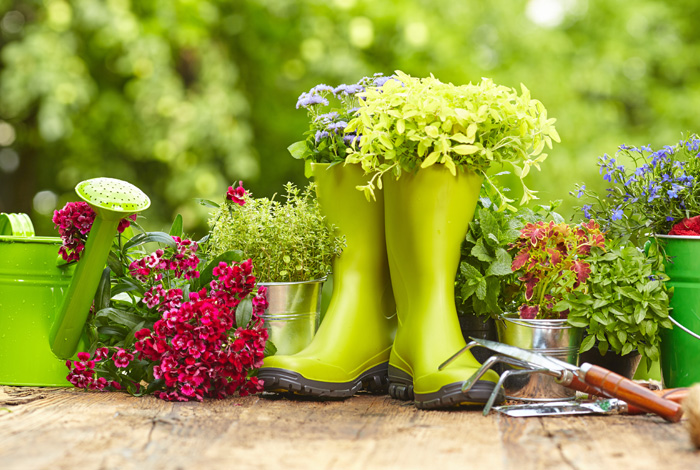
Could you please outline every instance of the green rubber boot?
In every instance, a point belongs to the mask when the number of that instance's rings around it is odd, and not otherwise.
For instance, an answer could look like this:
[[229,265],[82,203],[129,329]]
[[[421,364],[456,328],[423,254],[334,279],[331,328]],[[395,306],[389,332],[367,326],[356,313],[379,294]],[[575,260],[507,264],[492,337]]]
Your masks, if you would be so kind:
[[466,352],[442,371],[438,371],[438,366],[466,345],[460,330],[454,299],[454,281],[460,257],[460,249],[474,212],[482,181],[481,177],[472,172],[459,172],[457,178],[442,166],[435,165],[411,174],[403,173],[398,181],[388,177],[384,182],[387,245],[392,284],[398,312],[399,325],[389,363],[390,393],[392,397],[405,400],[415,399],[417,407],[428,409],[485,403],[493,390],[499,375],[490,370],[467,394],[462,393],[461,386],[480,366],[470,352]]
[[361,389],[379,393],[386,392],[388,386],[387,367],[396,327],[396,311],[391,288],[384,233],[384,205],[380,192],[375,202],[368,202],[356,186],[365,182],[361,167],[354,165],[338,165],[331,167],[327,164],[313,164],[313,172],[316,182],[319,203],[328,223],[336,227],[340,235],[346,236],[346,246],[341,256],[336,259],[333,266],[334,280],[332,295],[328,309],[316,335],[308,346],[294,355],[266,357],[258,376],[263,380],[266,391],[293,392],[297,394],[324,397],[350,397]]

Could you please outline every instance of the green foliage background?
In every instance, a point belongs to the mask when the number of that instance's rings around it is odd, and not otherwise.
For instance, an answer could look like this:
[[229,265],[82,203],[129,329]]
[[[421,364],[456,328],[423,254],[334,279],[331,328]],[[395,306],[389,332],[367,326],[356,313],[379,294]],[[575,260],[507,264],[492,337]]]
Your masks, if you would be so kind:
[[206,231],[207,210],[192,201],[196,197],[221,200],[227,187],[241,178],[256,196],[272,196],[288,179],[303,186],[303,164],[287,155],[286,146],[300,139],[307,126],[305,111],[294,109],[298,95],[318,83],[354,83],[363,75],[400,69],[416,77],[432,73],[438,78],[460,84],[491,76],[497,84],[517,87],[523,81],[554,117],[563,142],[552,150],[542,172],[528,177],[528,186],[540,190],[541,199],[566,198],[562,213],[571,213],[572,201],[566,196],[576,181],[602,187],[596,164],[597,155],[614,151],[620,143],[659,146],[677,141],[684,130],[696,131],[700,98],[700,31],[696,25],[700,4],[693,0],[662,1],[592,0],[385,0],[42,0],[0,0],[0,211],[30,212],[40,233],[51,234],[50,211],[75,198],[72,187],[83,178],[109,176],[131,181],[150,195],[153,201],[145,226],[161,230],[178,211],[185,216],[186,230]]

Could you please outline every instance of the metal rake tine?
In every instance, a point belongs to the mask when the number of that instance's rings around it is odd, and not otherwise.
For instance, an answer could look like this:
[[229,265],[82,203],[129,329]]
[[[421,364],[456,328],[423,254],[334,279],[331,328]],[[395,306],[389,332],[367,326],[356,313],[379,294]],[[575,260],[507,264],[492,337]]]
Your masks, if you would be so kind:
[[439,372],[442,370],[450,364],[465,352],[478,345],[475,341],[470,341],[466,346],[461,349],[456,353],[441,364],[438,368]]
[[507,356],[498,354],[489,357],[475,373],[464,382],[461,389],[463,393],[467,393],[482,376],[497,363],[505,363],[512,366],[530,369],[535,369],[537,367],[529,363]]

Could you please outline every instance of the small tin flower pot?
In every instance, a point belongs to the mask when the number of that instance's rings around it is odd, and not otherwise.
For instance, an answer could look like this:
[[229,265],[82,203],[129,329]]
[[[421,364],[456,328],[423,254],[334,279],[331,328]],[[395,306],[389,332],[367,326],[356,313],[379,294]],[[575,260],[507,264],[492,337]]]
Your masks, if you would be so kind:
[[326,278],[314,280],[302,282],[278,283],[273,282],[259,284],[267,287],[267,296],[269,305],[262,317],[269,334],[269,339],[276,348],[276,355],[292,355],[304,349],[312,340],[318,328],[320,321],[322,286]]
[[[496,322],[500,342],[556,358],[574,365],[578,365],[579,349],[584,329],[570,326],[566,320],[555,319],[551,320],[527,320],[502,316]],[[556,382],[554,377],[538,373],[528,375],[510,376],[505,380],[504,389],[507,398],[524,401],[549,401],[573,398],[575,394],[574,390],[567,388]]]

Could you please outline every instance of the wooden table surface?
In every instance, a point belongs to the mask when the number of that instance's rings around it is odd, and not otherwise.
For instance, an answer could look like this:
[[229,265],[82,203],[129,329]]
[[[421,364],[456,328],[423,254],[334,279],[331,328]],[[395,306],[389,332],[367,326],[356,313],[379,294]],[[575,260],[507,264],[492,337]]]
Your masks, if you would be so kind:
[[602,416],[531,418],[510,418],[494,413],[484,418],[479,410],[424,411],[386,396],[359,395],[345,401],[316,401],[267,398],[259,396],[206,401],[202,403],[169,403],[150,397],[135,398],[125,394],[85,392],[71,389],[0,387],[0,469],[234,469],[453,469],[616,469],[633,470],[700,469],[700,453],[691,446],[684,422],[672,424],[653,416]]

